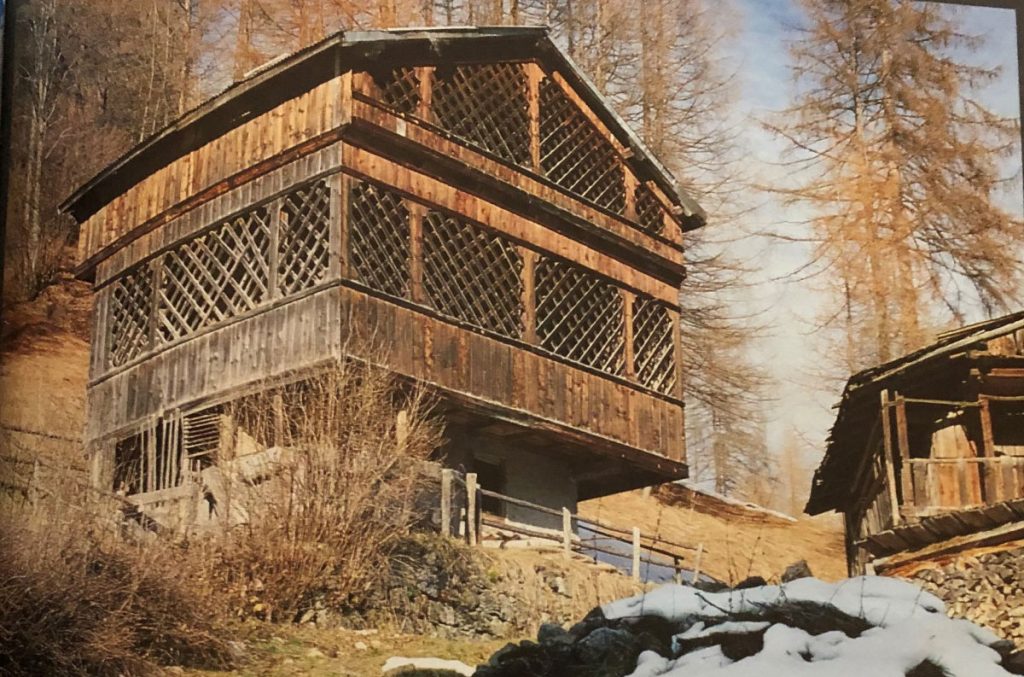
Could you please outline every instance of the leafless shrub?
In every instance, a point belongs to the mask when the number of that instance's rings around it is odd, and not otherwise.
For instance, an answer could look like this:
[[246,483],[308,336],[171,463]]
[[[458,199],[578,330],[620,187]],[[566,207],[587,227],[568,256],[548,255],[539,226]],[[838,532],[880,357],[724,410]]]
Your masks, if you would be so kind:
[[345,362],[324,373],[288,387],[244,399],[229,409],[229,416],[257,440],[269,467],[240,471],[246,456],[223,460],[224,468],[237,467],[226,484],[229,505],[224,509],[242,523],[231,528],[219,539],[209,577],[233,593],[238,612],[277,621],[294,621],[315,603],[338,607],[386,570],[388,553],[422,516],[416,509],[417,496],[423,488],[422,463],[439,444],[441,429],[429,415],[429,405],[420,389],[399,387],[394,376],[383,370]]
[[160,664],[219,666],[228,664],[228,635],[210,609],[218,606],[207,590],[194,587],[192,559],[187,546],[156,539],[143,544],[127,542],[116,533],[111,504],[95,500],[80,477],[69,473],[47,473],[25,493],[6,494],[0,508],[0,675],[146,674]]

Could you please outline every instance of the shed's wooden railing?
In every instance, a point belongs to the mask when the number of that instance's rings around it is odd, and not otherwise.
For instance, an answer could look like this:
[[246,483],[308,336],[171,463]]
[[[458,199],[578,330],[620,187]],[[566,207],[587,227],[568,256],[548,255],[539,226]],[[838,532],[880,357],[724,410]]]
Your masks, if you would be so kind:
[[[690,581],[701,581],[701,563],[707,553],[702,542],[695,546],[674,542],[656,535],[646,534],[637,526],[625,528],[581,516],[564,507],[559,510],[481,488],[474,473],[462,474],[445,468],[441,475],[441,533],[447,536],[462,536],[472,545],[480,545],[484,527],[561,545],[563,552],[568,556],[575,551],[597,561],[599,554],[629,563],[626,568],[636,582],[641,580],[642,566],[671,568],[675,582],[680,582],[684,571],[691,572]],[[502,504],[515,506],[561,519],[561,530],[545,529],[503,519],[482,510],[482,498],[489,498]],[[704,574],[705,580],[714,580]]]
[[1004,456],[982,458],[909,458],[910,476],[913,500],[916,514],[995,503],[1024,497],[1024,457]]

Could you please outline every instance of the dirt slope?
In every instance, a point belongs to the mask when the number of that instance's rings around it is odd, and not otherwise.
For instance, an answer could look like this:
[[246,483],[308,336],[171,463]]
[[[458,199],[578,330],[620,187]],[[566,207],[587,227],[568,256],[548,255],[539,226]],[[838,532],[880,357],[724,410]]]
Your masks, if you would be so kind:
[[0,329],[0,455],[23,457],[41,454],[77,465],[81,464],[81,442],[85,413],[85,392],[89,361],[88,321],[91,304],[89,284],[72,280],[69,276],[47,288],[35,301],[4,307]]
[[841,521],[837,516],[803,517],[791,520],[772,512],[753,510],[669,484],[652,492],[633,491],[584,502],[579,508],[581,515],[599,521],[603,519],[618,525],[638,525],[644,531],[681,544],[704,544],[701,570],[722,581],[736,583],[749,576],[761,576],[768,580],[778,577],[787,566],[804,558],[816,576],[828,581],[846,577],[845,559]]

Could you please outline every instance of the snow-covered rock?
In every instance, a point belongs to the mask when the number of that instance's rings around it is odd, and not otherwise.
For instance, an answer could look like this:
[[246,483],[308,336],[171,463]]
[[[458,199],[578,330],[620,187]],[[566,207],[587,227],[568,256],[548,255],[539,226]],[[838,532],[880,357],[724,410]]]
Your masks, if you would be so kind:
[[483,677],[499,677],[516,674],[551,675],[605,675],[609,677],[906,677],[1001,677],[1019,673],[1020,656],[1012,655],[1013,645],[967,620],[948,618],[942,600],[902,580],[878,577],[858,577],[833,584],[806,577],[785,584],[707,592],[689,586],[665,585],[650,592],[610,603],[592,612],[558,641],[544,641],[557,635],[549,628],[538,644],[526,642],[503,649],[475,673]]

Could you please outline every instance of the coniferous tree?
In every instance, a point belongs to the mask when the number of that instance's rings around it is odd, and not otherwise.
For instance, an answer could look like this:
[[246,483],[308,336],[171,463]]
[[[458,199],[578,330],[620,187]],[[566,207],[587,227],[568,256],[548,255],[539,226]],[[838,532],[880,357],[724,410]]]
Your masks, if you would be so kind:
[[996,70],[969,65],[954,58],[954,50],[979,48],[980,39],[960,33],[943,8],[906,0],[802,0],[810,23],[803,38],[793,46],[793,68],[800,90],[796,104],[782,115],[786,123],[771,126],[791,146],[790,166],[798,180],[781,190],[789,204],[807,204],[813,209],[808,238],[832,300],[822,324],[839,333],[841,364],[846,372],[883,362],[925,344],[938,310],[962,322],[965,307],[975,300],[992,313],[1019,299],[1020,244],[1024,231],[1021,222],[998,207],[996,196],[1003,180],[999,164],[1015,147],[1017,122],[997,116],[974,98],[974,87],[997,76]]

